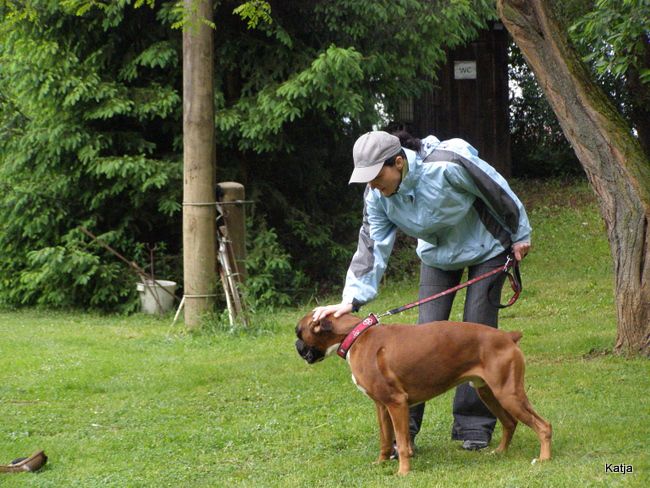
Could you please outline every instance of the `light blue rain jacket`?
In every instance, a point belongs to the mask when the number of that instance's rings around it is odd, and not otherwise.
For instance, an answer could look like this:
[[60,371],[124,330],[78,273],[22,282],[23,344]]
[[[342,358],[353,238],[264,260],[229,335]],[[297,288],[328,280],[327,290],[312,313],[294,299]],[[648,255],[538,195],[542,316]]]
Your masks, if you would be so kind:
[[347,272],[342,302],[362,305],[375,298],[380,281],[392,250],[398,228],[408,235],[418,239],[417,253],[424,264],[445,270],[454,270],[481,263],[511,248],[513,243],[530,242],[531,229],[524,207],[502,176],[490,165],[478,157],[478,151],[462,139],[453,139],[441,142],[432,135],[423,140],[422,150],[418,153],[405,149],[409,169],[396,194],[386,198],[368,185],[364,197],[364,215],[357,248]]

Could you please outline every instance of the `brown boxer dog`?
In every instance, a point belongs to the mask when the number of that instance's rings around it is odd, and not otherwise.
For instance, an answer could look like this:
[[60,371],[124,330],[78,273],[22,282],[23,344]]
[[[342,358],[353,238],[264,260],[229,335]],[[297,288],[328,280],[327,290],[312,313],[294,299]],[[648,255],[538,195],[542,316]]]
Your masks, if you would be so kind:
[[538,461],[551,459],[552,425],[537,414],[528,400],[524,388],[524,357],[517,343],[522,336],[521,332],[507,332],[479,324],[455,322],[434,322],[413,326],[393,324],[376,324],[376,318],[372,315],[362,322],[359,318],[349,314],[336,318],[330,316],[314,322],[311,312],[300,320],[296,328],[298,353],[311,365],[337,352],[349,362],[353,381],[359,389],[375,401],[380,431],[380,453],[377,462],[388,460],[395,439],[399,456],[399,475],[406,475],[410,469],[410,458],[413,454],[409,432],[409,407],[428,400],[462,383],[471,381],[483,401],[502,424],[503,436],[495,452],[503,452],[508,448],[519,420],[535,431],[541,444]]

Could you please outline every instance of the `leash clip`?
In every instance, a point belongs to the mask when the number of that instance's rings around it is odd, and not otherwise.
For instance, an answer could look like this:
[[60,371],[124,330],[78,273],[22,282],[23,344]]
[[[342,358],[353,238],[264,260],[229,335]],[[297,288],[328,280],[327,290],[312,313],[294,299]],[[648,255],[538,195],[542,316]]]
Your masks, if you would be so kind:
[[513,258],[512,254],[508,254],[507,257],[506,261],[504,265],[503,271],[506,272],[507,272],[509,268],[513,265],[514,258]]

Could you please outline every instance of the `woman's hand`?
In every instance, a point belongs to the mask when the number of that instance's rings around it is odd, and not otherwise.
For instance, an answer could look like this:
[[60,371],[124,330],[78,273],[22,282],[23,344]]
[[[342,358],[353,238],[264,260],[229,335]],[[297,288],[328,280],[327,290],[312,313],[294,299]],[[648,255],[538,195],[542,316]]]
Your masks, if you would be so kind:
[[512,245],[512,250],[517,261],[522,261],[523,259],[528,253],[530,251],[531,245],[529,242],[519,242]]
[[317,307],[313,310],[313,320],[316,321],[320,320],[332,314],[336,318],[337,318],[344,314],[352,312],[353,305],[351,303],[342,303],[334,305],[321,306]]

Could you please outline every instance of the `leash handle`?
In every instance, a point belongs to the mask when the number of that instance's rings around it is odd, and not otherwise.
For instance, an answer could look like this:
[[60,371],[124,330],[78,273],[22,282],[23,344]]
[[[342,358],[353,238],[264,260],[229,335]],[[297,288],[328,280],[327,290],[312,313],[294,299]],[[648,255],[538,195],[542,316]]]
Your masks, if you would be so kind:
[[499,309],[510,307],[516,302],[523,288],[519,266],[519,262],[510,255],[509,255],[503,270],[507,276],[514,294],[506,304],[501,304],[500,302],[494,303],[490,295],[494,283],[489,287],[488,294],[488,300],[490,304]]

